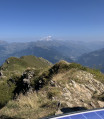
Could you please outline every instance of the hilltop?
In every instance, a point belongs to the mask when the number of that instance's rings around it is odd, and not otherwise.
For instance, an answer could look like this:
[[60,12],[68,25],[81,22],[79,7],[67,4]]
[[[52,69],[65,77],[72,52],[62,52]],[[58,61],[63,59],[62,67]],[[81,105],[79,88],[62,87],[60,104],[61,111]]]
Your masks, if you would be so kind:
[[[31,64],[30,68],[26,68],[23,73],[19,74],[20,75],[14,74],[11,79],[6,79],[5,82],[2,76],[1,77],[0,83],[4,85],[0,85],[0,95],[2,94],[0,101],[2,108],[0,112],[1,118],[4,116],[5,117],[16,119],[18,118],[21,119],[37,119],[51,115],[55,115],[56,114],[69,112],[77,110],[87,109],[91,109],[104,107],[104,75],[100,71],[88,68],[85,67],[79,64],[74,63],[70,63],[66,61],[63,60],[53,65],[49,63],[47,66],[41,69],[39,65],[39,68],[34,69]],[[60,104],[59,108],[58,104]],[[8,100],[4,100],[7,99],[8,97]],[[4,93],[7,92],[9,93]],[[11,98],[10,96],[11,93]]]
[[20,70],[19,71],[23,69],[23,70],[29,67],[38,68],[42,68],[46,67],[50,65],[52,65],[52,63],[50,63],[50,62],[46,60],[41,57],[38,57],[40,58],[30,55],[26,56],[23,56],[19,58],[16,57],[12,57],[8,58],[5,62],[1,67],[1,69],[6,70],[12,71],[16,70]]

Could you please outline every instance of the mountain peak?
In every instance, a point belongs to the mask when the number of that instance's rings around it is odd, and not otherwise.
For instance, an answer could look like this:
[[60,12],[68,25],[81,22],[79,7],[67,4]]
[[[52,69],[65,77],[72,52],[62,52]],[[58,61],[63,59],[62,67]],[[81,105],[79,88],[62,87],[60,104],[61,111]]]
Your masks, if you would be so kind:
[[41,40],[46,41],[51,41],[53,39],[51,35],[50,35],[48,36],[47,36],[43,38],[39,39]]

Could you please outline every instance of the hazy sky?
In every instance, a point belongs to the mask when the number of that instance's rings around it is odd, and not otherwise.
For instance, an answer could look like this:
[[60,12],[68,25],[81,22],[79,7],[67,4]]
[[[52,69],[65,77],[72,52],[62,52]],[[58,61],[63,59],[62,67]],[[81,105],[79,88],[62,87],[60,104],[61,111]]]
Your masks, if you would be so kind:
[[54,37],[66,37],[70,39],[72,38],[81,39],[104,39],[104,0],[0,0],[0,40],[5,40],[9,41],[14,39],[14,41],[20,41],[22,40],[27,41],[31,41],[37,39],[37,37],[44,37],[50,35]]

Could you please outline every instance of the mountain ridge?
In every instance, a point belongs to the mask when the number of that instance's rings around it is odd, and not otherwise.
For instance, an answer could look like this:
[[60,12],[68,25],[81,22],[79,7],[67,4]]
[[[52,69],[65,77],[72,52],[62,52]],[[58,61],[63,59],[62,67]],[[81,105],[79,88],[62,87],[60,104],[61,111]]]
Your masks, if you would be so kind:
[[[66,112],[75,111],[75,109],[89,109],[100,108],[104,106],[104,74],[97,70],[91,69],[75,63],[71,63],[63,60],[53,65],[49,63],[48,62],[47,66],[42,68],[40,67],[41,63],[37,64],[38,68],[33,67],[35,63],[36,65],[36,60],[34,60],[34,62],[29,63],[30,67],[26,67],[21,71],[16,66],[14,69],[10,70],[8,66],[9,65],[13,66],[17,62],[18,65],[17,59],[22,59],[22,61],[24,60],[29,61],[28,57],[31,59],[32,57],[36,59],[40,62],[42,62],[42,64],[47,63],[47,60],[40,59],[33,56],[22,56],[24,57],[18,58],[10,58],[6,61],[6,67],[5,67],[1,70],[0,83],[0,104],[1,108],[0,113],[1,118],[4,114],[5,117],[9,117],[14,119],[18,118],[21,119],[37,119],[45,117],[51,115],[55,115],[60,109],[60,113],[65,113],[64,109]],[[20,63],[21,65],[18,67],[22,67],[25,65]],[[58,103],[61,103],[60,107],[57,107]],[[9,59],[13,59],[14,60],[9,60]]]
[[90,41],[73,41],[69,40],[63,41],[65,40],[59,40],[52,38],[52,40],[47,41],[43,40],[34,42],[22,43],[6,43],[0,44],[0,65],[2,65],[5,61],[8,58],[13,56],[18,58],[24,55],[33,55],[38,57],[42,57],[48,60],[53,63],[55,63],[59,61],[60,60],[65,60],[69,62],[76,62],[78,61],[78,57],[85,53],[89,53],[98,49],[100,49],[104,47],[104,42],[102,41],[94,41],[96,42]]
[[78,58],[78,62],[83,65],[94,68],[101,70],[103,73],[104,71],[103,67],[104,69],[104,60],[103,62],[104,56],[104,48],[102,48],[102,49],[94,51],[90,53],[84,54]]

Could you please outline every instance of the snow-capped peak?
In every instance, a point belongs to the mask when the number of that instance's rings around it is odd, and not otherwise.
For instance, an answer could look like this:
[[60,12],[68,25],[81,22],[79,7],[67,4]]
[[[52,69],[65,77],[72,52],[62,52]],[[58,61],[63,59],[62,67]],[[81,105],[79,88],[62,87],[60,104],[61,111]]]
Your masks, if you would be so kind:
[[50,41],[52,40],[52,36],[48,36],[43,38],[42,38],[39,40]]

